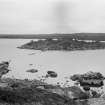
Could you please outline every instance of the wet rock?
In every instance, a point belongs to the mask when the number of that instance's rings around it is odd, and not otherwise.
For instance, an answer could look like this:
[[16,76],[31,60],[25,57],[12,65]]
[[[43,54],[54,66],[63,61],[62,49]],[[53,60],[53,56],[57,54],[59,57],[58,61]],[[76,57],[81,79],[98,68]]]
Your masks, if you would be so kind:
[[30,69],[25,72],[36,73],[39,71],[36,69]]
[[58,75],[56,72],[52,71],[47,71],[47,76],[52,78],[56,78]]
[[90,71],[91,72],[88,72],[84,74],[77,74],[70,77],[70,79],[74,81],[78,81],[82,87],[83,86],[96,87],[100,87],[104,85],[103,81],[105,78],[102,74],[98,72],[94,72]]

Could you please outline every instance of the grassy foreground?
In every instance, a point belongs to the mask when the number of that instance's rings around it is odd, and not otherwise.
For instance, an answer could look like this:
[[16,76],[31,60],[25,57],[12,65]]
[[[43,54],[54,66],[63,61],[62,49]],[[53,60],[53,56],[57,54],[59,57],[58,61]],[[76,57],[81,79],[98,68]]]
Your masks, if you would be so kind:
[[38,88],[37,89],[38,84],[40,87],[39,81],[35,80],[37,81],[20,80],[14,79],[16,80],[11,79],[7,78],[9,79],[5,79],[1,80],[1,84],[7,84],[7,86],[0,86],[0,105],[74,105],[75,103],[74,101],[65,96],[62,96],[55,93],[50,92],[44,89]]
[[48,91],[41,89],[39,89],[35,88],[37,89],[31,88],[23,88],[13,89],[13,90],[6,88],[2,88],[4,89],[0,89],[0,105],[3,103],[3,104],[5,103],[7,105],[18,105],[16,104],[23,105],[73,105],[73,101],[71,100],[67,100],[66,97],[60,96],[56,94],[48,92]]
[[[2,80],[1,78],[0,85],[0,105],[100,105],[98,104],[103,105],[105,105],[105,100],[100,98],[83,99],[81,100],[74,100],[62,94],[61,95],[48,90],[57,88],[59,87],[51,85],[38,81],[40,80],[27,80],[29,79],[23,80],[17,79],[3,78]],[[47,88],[40,88],[44,86]],[[81,97],[81,94],[80,95]]]
[[[49,84],[41,82],[38,80],[30,80],[26,79],[24,80],[16,79],[6,78],[2,78],[0,82],[0,105],[88,105],[88,100],[74,100],[67,96],[63,94],[57,94],[59,93],[52,91],[58,89],[57,92],[59,89],[63,89],[60,87]],[[80,93],[80,97],[82,94],[84,93]],[[44,86],[46,88],[41,88]]]
[[[85,92],[80,88],[77,86],[66,87],[62,87],[58,85],[54,85],[45,83],[46,82],[42,82],[39,80],[35,80],[37,79],[32,80],[24,79],[25,80],[18,79],[12,78],[14,79],[8,78],[1,78],[0,81],[0,105],[105,105],[105,98],[105,94],[103,94],[104,97],[98,96],[100,97],[90,97],[90,96],[85,90]],[[98,94],[97,92],[96,96]]]

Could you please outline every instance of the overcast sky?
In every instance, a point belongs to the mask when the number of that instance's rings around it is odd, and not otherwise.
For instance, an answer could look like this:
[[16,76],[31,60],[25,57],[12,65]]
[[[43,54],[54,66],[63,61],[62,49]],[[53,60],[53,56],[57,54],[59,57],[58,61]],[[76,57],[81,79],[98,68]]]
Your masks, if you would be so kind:
[[105,0],[0,0],[0,34],[4,33],[5,34],[27,34],[46,33],[66,33],[85,32],[105,32]]

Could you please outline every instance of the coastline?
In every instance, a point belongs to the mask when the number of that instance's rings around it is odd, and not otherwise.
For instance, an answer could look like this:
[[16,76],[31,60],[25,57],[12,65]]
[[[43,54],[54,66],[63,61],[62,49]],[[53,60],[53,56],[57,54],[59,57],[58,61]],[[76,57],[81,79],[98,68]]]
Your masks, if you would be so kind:
[[[15,81],[16,83],[15,83],[15,88],[7,87],[9,88],[5,87],[7,88],[0,88],[1,94],[3,90],[3,93],[1,97],[3,96],[3,100],[2,100],[0,104],[3,105],[1,104],[6,105],[4,104],[8,105],[12,104],[13,105],[17,104],[16,105],[18,104],[19,105],[19,104],[24,105],[28,105],[29,104],[30,105],[48,105],[46,103],[44,104],[44,102],[43,103],[43,104],[39,103],[38,101],[36,102],[37,101],[34,102],[32,101],[33,99],[29,102],[24,103],[23,99],[24,101],[24,98],[25,97],[20,94],[24,89],[27,91],[23,91],[26,93],[23,94],[27,97],[25,98],[28,98],[27,94],[29,94],[27,92],[32,91],[30,92],[31,96],[33,93],[31,94],[31,92],[33,92],[33,88],[34,89],[36,95],[39,90],[40,92],[38,94],[40,93],[41,97],[40,100],[43,100],[42,98],[43,96],[43,92],[48,95],[48,97],[52,98],[50,99],[54,101],[55,99],[55,98],[53,100],[53,97],[49,97],[53,95],[55,96],[55,95],[55,93],[53,94],[50,90],[50,93],[48,89],[46,90],[44,90],[42,86],[40,87],[41,86],[37,87],[42,89],[36,89],[36,87],[32,87],[32,88],[28,87],[25,87],[27,86],[23,84],[21,85],[21,83],[22,82],[18,82],[18,84],[19,84],[22,86],[19,87],[16,87],[17,86],[18,86],[16,81]],[[63,100],[61,101],[63,104],[60,103],[58,104],[62,105],[66,105],[66,103],[63,103],[65,100],[67,102],[67,105],[69,105],[69,104],[72,105],[72,102],[68,104],[69,101],[71,100],[68,101],[67,98],[68,100],[67,96],[66,99],[63,97],[61,95],[59,99],[58,96],[59,98],[59,95],[56,95],[57,97],[56,98],[57,100],[58,98],[58,103],[59,101],[60,100]],[[88,103],[87,101],[89,100],[87,99],[88,100],[82,100],[82,102],[80,102],[81,100],[74,101],[72,100],[73,101],[73,105],[84,105],[85,102],[85,105],[86,105],[86,101]],[[9,93],[9,96],[10,97],[12,97],[10,94],[14,95],[14,98],[16,96],[17,97],[19,97],[19,99],[17,98],[16,103],[14,103],[14,100],[11,102],[13,103],[10,102],[11,100],[10,98],[8,100],[8,94],[4,95],[4,93]],[[69,50],[45,50],[46,51],[69,51]],[[5,103],[6,101],[4,103],[3,101],[5,98],[4,97],[7,96],[6,100],[7,100],[7,103]],[[93,104],[98,100],[101,98],[96,98],[94,103]],[[38,98],[39,98],[39,96],[37,97],[35,94],[34,96]],[[22,104],[21,102],[18,100],[20,100],[23,100],[22,101]],[[75,51],[78,51],[77,48]],[[89,99],[90,100],[95,100],[93,99]],[[56,101],[55,105],[57,104],[57,103]],[[75,50],[70,50],[71,51],[73,51]],[[23,97],[20,99],[21,96]],[[74,103],[76,102],[79,104]],[[86,48],[85,52],[87,50]],[[15,95],[13,93],[16,93]],[[32,50],[34,50],[33,48]],[[94,50],[96,50],[95,48]],[[15,80],[17,79],[13,79]],[[28,81],[27,83],[29,83]],[[17,93],[18,91],[19,93]],[[11,98],[13,99],[15,99],[13,98]],[[91,105],[90,103],[89,105]],[[45,101],[47,100],[44,100]]]
[[20,46],[21,47],[17,47],[17,48],[24,49],[28,49],[32,50],[31,49],[36,50],[47,51],[51,51],[49,50],[54,51],[69,51],[84,50],[94,50],[101,49],[105,49],[105,43],[100,41],[95,40],[91,40],[87,42],[88,41],[75,39],[67,38],[54,39],[52,38],[47,38],[47,39],[35,41],[31,40],[31,41],[25,44]]

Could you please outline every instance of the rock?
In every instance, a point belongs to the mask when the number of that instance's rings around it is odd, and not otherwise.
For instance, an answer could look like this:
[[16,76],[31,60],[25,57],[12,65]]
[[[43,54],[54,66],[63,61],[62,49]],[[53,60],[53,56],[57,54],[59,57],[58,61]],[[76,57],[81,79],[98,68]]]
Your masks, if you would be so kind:
[[36,73],[39,71],[36,69],[30,69],[25,72]]
[[75,99],[73,100],[78,99],[85,99],[89,98],[88,94],[87,94],[80,89],[80,88],[76,86],[72,86],[64,89],[65,93],[65,95],[69,97],[71,99]]
[[52,71],[47,71],[48,77],[56,78],[58,76],[56,72]]
[[84,74],[77,74],[70,77],[71,80],[79,82],[81,86],[85,86],[94,87],[100,87],[104,85],[103,81],[105,78],[102,74],[98,72],[94,72],[90,71],[91,72],[88,72]]
[[8,69],[9,65],[9,62],[5,61],[7,62],[4,62],[0,63],[0,78],[4,75],[8,73],[10,71],[12,71]]

